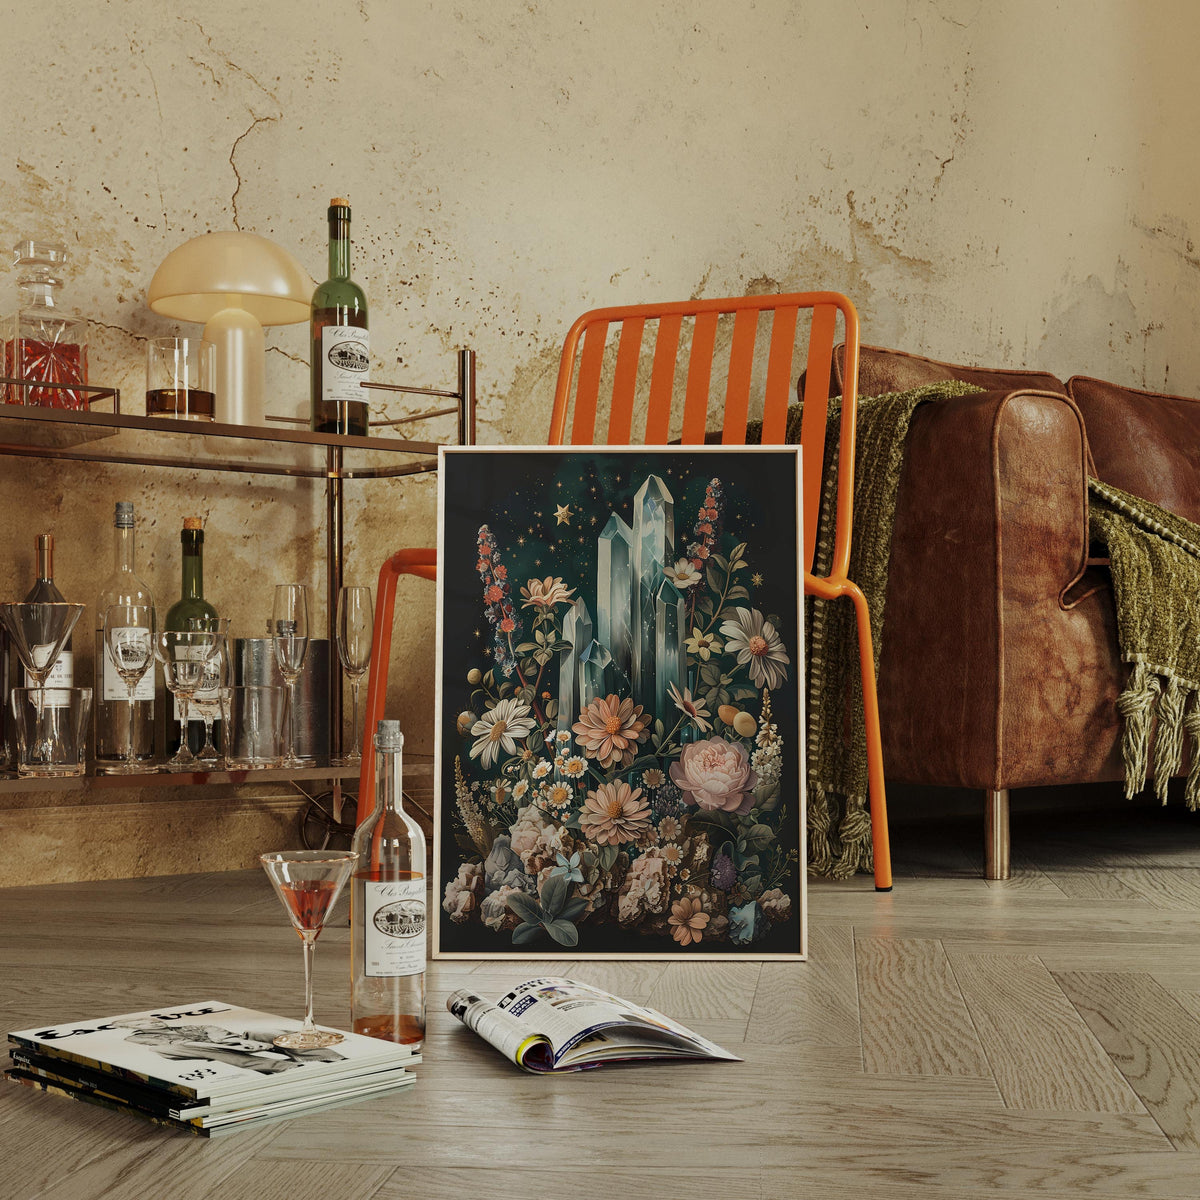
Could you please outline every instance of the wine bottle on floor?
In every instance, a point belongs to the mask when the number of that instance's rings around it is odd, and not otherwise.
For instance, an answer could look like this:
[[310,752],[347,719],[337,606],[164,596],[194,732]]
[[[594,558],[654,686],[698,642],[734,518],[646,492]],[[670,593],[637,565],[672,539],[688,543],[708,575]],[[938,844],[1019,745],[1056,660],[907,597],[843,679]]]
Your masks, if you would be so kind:
[[424,835],[418,823],[403,810],[402,763],[403,736],[396,721],[379,721],[375,738],[376,791],[374,812],[356,831],[351,847],[358,856],[352,880],[351,903],[352,976],[351,1017],[354,1032],[421,1048],[425,1026],[426,912],[426,851]]
[[328,209],[329,235],[329,278],[317,287],[311,302],[311,429],[316,432],[363,436],[368,435],[368,403],[359,382],[369,381],[370,356],[366,297],[361,287],[350,276],[350,206],[344,198],[333,198]]
[[108,764],[124,763],[132,726],[133,758],[149,764],[154,758],[155,671],[147,671],[135,689],[131,726],[128,692],[104,643],[105,613],[113,605],[155,606],[148,586],[135,572],[134,509],[132,502],[117,502],[114,515],[115,559],[114,571],[99,594],[95,615],[94,672],[95,682],[93,696],[96,762],[101,771]]
[[[203,563],[204,532],[202,518],[188,517],[184,521],[181,537],[182,554],[181,597],[168,609],[163,625],[163,630],[182,632],[195,628],[193,620],[217,618],[217,609],[204,598]],[[168,755],[174,754],[180,744],[180,717],[178,701],[171,698],[173,702],[168,704],[165,737],[165,745]],[[195,716],[189,712],[188,739],[192,752],[198,754],[204,746],[205,728],[203,720]]]

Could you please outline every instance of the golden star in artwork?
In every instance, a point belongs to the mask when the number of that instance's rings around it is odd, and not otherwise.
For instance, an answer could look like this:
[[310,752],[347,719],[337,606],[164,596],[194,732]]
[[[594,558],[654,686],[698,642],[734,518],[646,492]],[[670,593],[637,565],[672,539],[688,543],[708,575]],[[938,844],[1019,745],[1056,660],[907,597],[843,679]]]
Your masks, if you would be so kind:
[[762,585],[763,581],[763,575],[757,572],[753,574],[751,582],[752,582],[753,586],[758,587]]
[[570,525],[570,521],[573,514],[569,506],[561,506],[556,506],[555,518],[558,525]]

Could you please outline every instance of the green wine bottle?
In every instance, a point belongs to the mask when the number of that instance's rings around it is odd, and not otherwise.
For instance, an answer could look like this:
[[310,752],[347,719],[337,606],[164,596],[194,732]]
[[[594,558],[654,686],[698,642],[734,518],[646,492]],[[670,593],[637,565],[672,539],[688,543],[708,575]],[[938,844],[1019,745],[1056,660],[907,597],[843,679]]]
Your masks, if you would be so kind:
[[[196,619],[217,618],[217,609],[204,598],[203,569],[203,553],[204,535],[202,518],[190,517],[184,519],[181,535],[182,553],[182,573],[181,596],[167,611],[163,628],[167,631],[183,632],[196,628],[191,622]],[[165,705],[166,717],[165,744],[169,755],[179,749],[180,739],[179,705],[176,699],[173,704]],[[205,727],[202,719],[189,712],[188,739],[193,753],[199,753],[205,742]]]
[[329,235],[329,278],[317,287],[311,302],[311,429],[316,432],[363,436],[368,434],[368,405],[359,383],[368,381],[370,362],[367,303],[363,290],[350,277],[350,206],[344,198],[333,198],[328,209]]

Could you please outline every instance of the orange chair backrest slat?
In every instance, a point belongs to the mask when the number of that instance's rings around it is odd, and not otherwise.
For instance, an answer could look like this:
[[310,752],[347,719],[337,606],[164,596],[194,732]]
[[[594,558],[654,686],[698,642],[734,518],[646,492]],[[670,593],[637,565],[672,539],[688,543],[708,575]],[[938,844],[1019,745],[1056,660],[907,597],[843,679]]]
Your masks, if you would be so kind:
[[[604,424],[599,412],[607,407],[607,445],[629,445],[640,406],[645,405],[645,444],[664,445],[674,436],[683,444],[702,444],[710,427],[710,394],[724,376],[723,445],[744,444],[749,421],[761,413],[764,445],[784,443],[788,404],[793,394],[794,359],[802,309],[809,313],[801,442],[804,467],[804,567],[811,570],[822,485],[822,470],[833,351],[840,317],[846,346],[834,553],[829,578],[845,579],[849,558],[858,354],[858,319],[851,301],[836,292],[815,292],[603,308],[586,313],[573,324],[564,344],[548,441],[552,445],[565,443],[568,412],[572,413],[570,444],[595,444]],[[612,327],[619,329],[614,354],[605,355]],[[770,313],[770,336],[760,353],[767,322],[761,314]],[[652,358],[647,347],[651,323],[656,325]],[[733,331],[723,337],[721,319],[731,317]],[[678,380],[680,359],[686,358],[685,378]]]

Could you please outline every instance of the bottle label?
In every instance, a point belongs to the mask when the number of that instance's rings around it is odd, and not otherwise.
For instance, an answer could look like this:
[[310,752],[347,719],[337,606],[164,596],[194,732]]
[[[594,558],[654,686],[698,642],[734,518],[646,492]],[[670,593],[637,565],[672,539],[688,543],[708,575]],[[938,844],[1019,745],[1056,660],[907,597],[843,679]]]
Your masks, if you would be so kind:
[[327,326],[322,329],[322,400],[331,402],[366,401],[367,396],[359,384],[370,379],[369,333],[367,329],[349,326]]
[[[45,704],[55,707],[64,707],[69,705],[69,697],[62,689],[73,688],[73,651],[64,648],[60,653],[46,679],[45,685],[46,689]],[[47,660],[53,648],[51,644],[33,646],[32,652],[34,661],[40,665]],[[25,687],[37,689],[38,683],[27,669],[24,673]]]
[[[109,648],[106,644],[104,648],[102,683],[102,699],[107,702],[116,700],[125,701],[129,698],[127,686],[117,670]],[[152,660],[148,668],[136,685],[133,697],[135,701],[153,701],[155,697],[155,674]],[[99,630],[98,642],[103,640],[103,630]]]
[[425,879],[418,878],[414,880],[365,883],[365,953],[364,974],[369,977],[395,977],[416,975],[424,972],[426,964],[426,902]]

